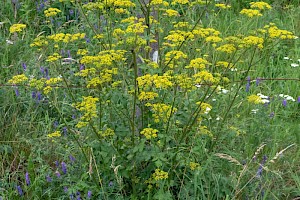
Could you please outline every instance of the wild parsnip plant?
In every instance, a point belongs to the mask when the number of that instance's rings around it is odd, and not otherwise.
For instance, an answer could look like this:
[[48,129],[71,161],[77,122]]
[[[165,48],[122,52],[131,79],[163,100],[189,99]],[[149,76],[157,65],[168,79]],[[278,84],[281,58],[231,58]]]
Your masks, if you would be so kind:
[[92,1],[74,0],[42,0],[38,1],[20,0],[11,1],[5,0],[0,3],[1,72],[0,95],[1,116],[0,155],[2,160],[0,169],[0,199],[212,199],[292,199],[300,196],[299,183],[299,170],[300,116],[299,69],[300,59],[299,34],[300,30],[299,15],[299,1],[246,1],[241,3],[206,0],[96,0]]

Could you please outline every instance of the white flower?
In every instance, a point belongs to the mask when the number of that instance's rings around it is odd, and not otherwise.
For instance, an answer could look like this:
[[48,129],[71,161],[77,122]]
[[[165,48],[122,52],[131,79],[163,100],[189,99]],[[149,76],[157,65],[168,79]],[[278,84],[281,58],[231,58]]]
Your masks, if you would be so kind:
[[285,56],[287,57],[282,58],[285,60],[289,60],[289,57]]
[[221,91],[223,94],[226,94],[230,91],[222,88]]
[[154,51],[152,61],[156,63],[158,63],[159,59],[158,56],[158,51],[156,51],[158,50]]
[[260,93],[256,94],[263,99],[268,99],[269,97],[264,95]]
[[298,67],[300,65],[296,63],[293,63],[292,62],[291,67]]
[[7,44],[12,44],[10,45],[14,44],[12,41],[7,39],[7,41],[6,39]]
[[250,111],[252,112],[250,113],[256,114],[259,109],[254,109]]

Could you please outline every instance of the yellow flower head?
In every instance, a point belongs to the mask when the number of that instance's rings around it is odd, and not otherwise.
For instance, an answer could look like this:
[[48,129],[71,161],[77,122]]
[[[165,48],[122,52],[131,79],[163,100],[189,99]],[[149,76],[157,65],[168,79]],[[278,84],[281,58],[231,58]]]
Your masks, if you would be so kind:
[[250,8],[255,9],[262,10],[269,9],[273,8],[267,3],[265,2],[250,2]]
[[256,95],[251,95],[247,97],[248,102],[250,103],[259,104],[263,104],[264,102],[260,96]]
[[26,25],[24,24],[13,24],[9,29],[10,33],[21,32],[22,32],[22,30],[26,28]]
[[148,139],[155,138],[157,137],[157,134],[158,130],[156,129],[149,128],[145,128],[139,133],[143,135]]
[[156,169],[154,173],[153,172],[152,176],[155,181],[163,180],[168,178],[168,172],[164,172],[164,171],[160,169]]
[[240,11],[240,15],[241,14],[245,15],[251,18],[257,16],[258,17],[262,16],[262,15],[259,10],[251,9],[242,9],[244,10]]

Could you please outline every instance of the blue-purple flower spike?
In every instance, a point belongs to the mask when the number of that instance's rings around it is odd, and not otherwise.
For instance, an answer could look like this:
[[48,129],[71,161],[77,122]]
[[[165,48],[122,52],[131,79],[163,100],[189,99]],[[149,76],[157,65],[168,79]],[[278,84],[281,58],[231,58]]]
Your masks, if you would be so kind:
[[52,179],[49,174],[48,176],[47,174],[46,179],[47,182],[52,182]]
[[246,92],[249,92],[250,88],[250,82],[251,80],[249,75],[247,78],[246,88]]
[[26,71],[27,67],[25,63],[22,63],[23,70]]
[[298,96],[297,101],[299,104],[300,102],[300,96]]
[[92,191],[88,191],[87,196],[88,199],[91,199],[92,195]]
[[287,105],[287,100],[285,99],[282,101],[282,104],[285,108]]
[[30,185],[30,181],[29,174],[28,172],[25,173],[25,177],[26,185],[30,186],[28,185]]
[[20,95],[19,91],[16,87],[15,91],[15,95],[18,96]]
[[17,188],[18,194],[21,196],[23,196],[23,191],[21,187],[21,186],[18,185]]
[[62,171],[65,175],[67,172],[67,167],[65,162],[61,162]]

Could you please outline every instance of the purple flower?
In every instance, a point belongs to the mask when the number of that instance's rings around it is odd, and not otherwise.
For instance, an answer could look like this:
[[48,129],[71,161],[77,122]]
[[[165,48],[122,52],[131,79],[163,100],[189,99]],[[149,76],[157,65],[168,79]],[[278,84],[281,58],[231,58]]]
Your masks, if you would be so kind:
[[55,161],[55,164],[58,169],[59,166],[59,162],[57,161]]
[[250,82],[251,80],[249,75],[247,78],[246,88],[246,92],[249,92],[250,88]]
[[75,158],[71,155],[70,154],[69,158],[72,163],[76,162],[75,161]]
[[282,104],[285,108],[287,105],[287,100],[285,99],[282,101]]
[[20,196],[23,196],[23,191],[21,187],[21,186],[18,185],[17,188],[17,190]]
[[19,91],[16,87],[15,91],[15,95],[18,96],[20,95]]
[[87,195],[88,199],[91,199],[92,195],[92,191],[88,191]]
[[261,78],[256,78],[256,86],[258,86],[261,80],[259,79]]
[[297,101],[299,104],[300,102],[300,96],[298,96]]
[[260,164],[256,174],[256,177],[259,178],[262,176],[263,167],[266,162],[267,158],[267,156],[263,156],[263,159]]
[[46,179],[47,182],[52,182],[52,179],[49,174],[48,176],[47,174]]
[[48,80],[49,78],[49,72],[48,68],[45,68],[45,76]]
[[26,71],[27,67],[25,63],[22,63],[23,70]]
[[34,90],[31,95],[34,100],[36,97],[36,92]]
[[55,129],[56,128],[57,128],[59,124],[58,121],[54,121],[53,125]]
[[37,92],[38,101],[41,101],[42,99],[42,94],[39,92]]
[[86,67],[82,64],[80,64],[80,71],[84,69]]
[[67,172],[67,167],[65,162],[61,162],[62,173],[63,172],[65,175]]
[[77,194],[77,200],[81,200],[80,193],[78,190],[76,194]]
[[71,55],[70,50],[67,50],[68,58],[72,58]]
[[45,68],[41,66],[40,69],[41,73],[44,74],[45,72]]
[[29,173],[27,171],[25,174],[25,180],[27,185],[30,185],[30,180]]
[[68,191],[68,187],[66,186],[64,186],[64,192],[67,193]]
[[67,127],[63,127],[63,132],[65,136],[67,133]]
[[59,171],[56,171],[55,173],[58,178],[60,178],[61,174],[60,175]]
[[271,112],[269,116],[271,118],[273,118],[275,114],[273,113],[275,112]]

